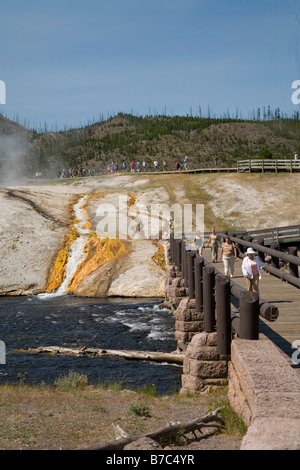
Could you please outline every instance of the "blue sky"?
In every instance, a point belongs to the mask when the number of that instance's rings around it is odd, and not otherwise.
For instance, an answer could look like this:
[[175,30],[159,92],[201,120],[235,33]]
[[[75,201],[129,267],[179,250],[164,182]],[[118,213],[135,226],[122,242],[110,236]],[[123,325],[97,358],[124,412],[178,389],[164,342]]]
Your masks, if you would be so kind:
[[279,107],[282,112],[289,114],[300,107],[291,103],[292,81],[300,79],[300,0],[57,0],[1,0],[0,57],[0,79],[6,84],[6,102],[0,108],[4,115],[36,128],[47,126],[55,130],[67,127],[77,126],[122,112],[140,115],[166,113],[172,115],[199,114],[200,107],[203,115],[209,111],[216,115],[239,113],[245,119],[259,107]]

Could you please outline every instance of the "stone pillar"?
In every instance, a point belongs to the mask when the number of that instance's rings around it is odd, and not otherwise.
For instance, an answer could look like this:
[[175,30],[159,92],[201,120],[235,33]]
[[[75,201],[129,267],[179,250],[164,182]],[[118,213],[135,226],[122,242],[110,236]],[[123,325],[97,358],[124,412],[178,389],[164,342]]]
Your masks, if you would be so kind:
[[203,330],[203,313],[196,312],[195,303],[195,299],[189,299],[188,297],[184,297],[180,302],[175,312],[175,338],[177,341],[177,349],[180,351],[185,351],[188,345],[194,336]]
[[186,297],[188,291],[186,287],[183,286],[183,282],[182,277],[177,275],[176,268],[173,266],[168,266],[167,268],[165,282],[165,298],[167,302],[169,302],[171,309],[176,310],[180,303],[180,301]]
[[195,334],[186,349],[186,356],[183,364],[182,387],[179,393],[184,393],[188,392],[193,393],[201,391],[204,388],[208,386],[222,386],[227,384],[228,366],[229,357],[220,357],[217,351],[217,333],[207,333],[206,332]]

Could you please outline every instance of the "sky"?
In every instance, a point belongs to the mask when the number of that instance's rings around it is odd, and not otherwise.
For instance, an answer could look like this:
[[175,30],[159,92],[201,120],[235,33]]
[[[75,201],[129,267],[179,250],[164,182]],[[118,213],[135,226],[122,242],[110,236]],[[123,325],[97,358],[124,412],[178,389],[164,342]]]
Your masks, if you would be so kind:
[[288,115],[300,109],[300,104],[292,102],[292,83],[300,78],[300,0],[61,0],[0,0],[0,110],[3,115],[37,130],[44,128],[55,130],[76,127],[107,118],[120,112],[138,115],[205,115],[220,116],[227,114],[248,119],[257,108],[270,107]]

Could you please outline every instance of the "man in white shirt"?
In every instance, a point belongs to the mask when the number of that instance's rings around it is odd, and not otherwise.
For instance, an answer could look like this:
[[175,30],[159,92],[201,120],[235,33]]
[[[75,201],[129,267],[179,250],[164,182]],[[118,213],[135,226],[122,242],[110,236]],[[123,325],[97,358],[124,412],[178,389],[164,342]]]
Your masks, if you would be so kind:
[[247,289],[250,291],[254,291],[259,292],[258,285],[261,278],[260,269],[264,269],[260,260],[253,249],[254,248],[247,248],[247,256],[243,259],[242,266],[242,271],[247,283]]

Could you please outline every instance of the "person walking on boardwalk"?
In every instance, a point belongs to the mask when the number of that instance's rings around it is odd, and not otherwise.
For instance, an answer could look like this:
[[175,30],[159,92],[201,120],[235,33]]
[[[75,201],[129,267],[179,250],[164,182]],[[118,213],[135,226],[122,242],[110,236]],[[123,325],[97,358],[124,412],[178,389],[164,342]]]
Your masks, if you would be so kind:
[[224,272],[225,276],[228,276],[230,271],[230,277],[233,277],[234,273],[234,262],[237,256],[236,246],[232,243],[229,236],[225,236],[225,241],[222,245],[220,255],[220,259],[222,259],[224,264]]
[[197,231],[193,239],[194,246],[196,250],[197,250],[200,256],[202,256],[204,245],[203,239],[200,233],[200,231]]
[[208,241],[207,246],[211,246],[212,261],[213,263],[217,262],[218,256],[218,239],[216,233],[215,235],[215,230],[216,229],[212,228],[212,231],[208,239]]
[[261,262],[253,248],[247,248],[247,256],[244,257],[242,264],[242,271],[247,283],[247,290],[252,291],[259,292],[259,281],[261,278],[260,270],[264,268],[261,263]]
[[188,157],[189,156],[185,155],[184,160],[184,167],[186,171],[188,168]]

